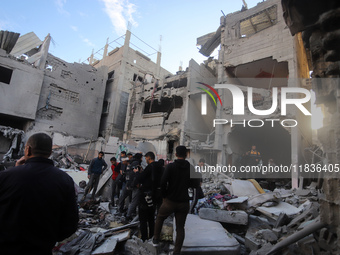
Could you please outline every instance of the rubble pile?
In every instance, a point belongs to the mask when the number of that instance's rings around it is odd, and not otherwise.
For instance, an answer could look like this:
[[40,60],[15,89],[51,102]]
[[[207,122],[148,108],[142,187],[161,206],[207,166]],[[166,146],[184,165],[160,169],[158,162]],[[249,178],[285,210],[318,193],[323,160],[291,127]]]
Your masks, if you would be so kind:
[[100,202],[100,200],[91,200],[79,203],[79,219],[78,230],[74,235],[58,244],[54,249],[54,255],[73,254],[93,254],[112,254],[124,250],[124,245],[119,245],[129,239],[133,234],[137,235],[139,222],[135,220],[128,224],[122,224],[122,217],[114,216],[115,210],[110,209],[108,202]]
[[206,196],[198,201],[195,212],[200,218],[208,220],[220,222],[225,228],[240,244],[240,254],[327,254],[327,242],[314,233],[321,229],[320,233],[328,233],[319,220],[319,199],[323,195],[316,189],[317,183],[312,182],[306,189],[289,190],[281,188],[277,188],[272,191],[263,189],[255,180],[237,180],[228,178],[218,180],[216,179],[205,179],[202,188]]
[[60,147],[62,148],[57,148],[53,150],[51,157],[51,158],[54,162],[55,166],[60,168],[63,169],[70,169],[83,171],[87,170],[88,166],[89,165],[84,163],[90,163],[88,162],[83,163],[83,161],[81,157],[76,155],[77,156],[72,156],[67,153],[67,147]]

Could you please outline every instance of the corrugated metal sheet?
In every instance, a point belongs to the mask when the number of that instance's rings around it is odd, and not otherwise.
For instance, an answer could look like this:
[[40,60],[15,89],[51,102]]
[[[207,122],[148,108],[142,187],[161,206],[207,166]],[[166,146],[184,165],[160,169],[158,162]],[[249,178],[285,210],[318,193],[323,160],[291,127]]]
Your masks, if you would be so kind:
[[15,45],[20,35],[19,33],[9,32],[11,31],[5,31],[1,30],[0,33],[0,48],[5,50],[7,53],[11,52],[11,51]]
[[11,52],[12,55],[16,57],[22,55],[20,54],[24,54],[32,49],[33,49],[41,45],[42,43],[42,41],[38,38],[34,32],[30,32],[20,37],[15,45],[15,46]]

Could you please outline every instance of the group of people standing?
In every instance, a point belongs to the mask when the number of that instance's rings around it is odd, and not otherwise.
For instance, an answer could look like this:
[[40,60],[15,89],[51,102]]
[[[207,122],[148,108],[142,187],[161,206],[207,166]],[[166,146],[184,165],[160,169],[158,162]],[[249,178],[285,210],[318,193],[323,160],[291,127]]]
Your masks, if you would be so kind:
[[[25,148],[25,155],[17,161],[15,167],[0,172],[0,240],[1,254],[17,255],[22,254],[34,255],[39,254],[51,254],[52,249],[57,241],[61,241],[70,236],[77,230],[79,217],[74,182],[68,174],[53,166],[53,161],[48,158],[52,152],[52,139],[48,134],[38,133],[31,136],[27,141]],[[184,239],[184,227],[189,208],[189,188],[200,189],[200,179],[191,178],[191,171],[195,171],[186,159],[187,151],[186,146],[177,146],[176,151],[176,160],[165,167],[161,160],[156,162],[154,153],[149,152],[144,155],[147,165],[143,170],[141,166],[142,154],[128,155],[121,153],[121,159],[119,163],[112,157],[113,181],[113,192],[112,201],[113,205],[115,195],[119,196],[118,205],[119,212],[123,212],[125,198],[131,195],[131,201],[128,208],[127,215],[132,215],[133,211],[138,207],[141,234],[144,241],[152,238],[152,242],[156,247],[159,243],[162,226],[165,219],[173,213],[175,217],[176,227],[176,240],[173,254],[180,254]],[[88,171],[89,183],[85,190],[84,199],[92,187],[95,195],[101,173],[107,166],[103,158],[104,153],[100,151],[98,157],[92,160]]]
[[[158,245],[160,238],[161,231],[164,220],[173,213],[175,217],[176,227],[176,240],[173,254],[179,254],[184,240],[184,227],[190,204],[188,189],[200,189],[200,179],[192,177],[191,173],[194,173],[194,169],[186,159],[187,155],[187,150],[185,146],[178,146],[176,149],[176,160],[164,167],[164,160],[156,160],[155,154],[150,151],[145,154],[137,153],[133,155],[124,151],[121,152],[119,161],[114,157],[110,158],[112,174],[112,185],[111,206],[117,206],[117,216],[125,216],[125,222],[131,221],[138,208],[138,213],[140,224],[141,239],[144,241],[151,239],[154,245]],[[92,186],[94,195],[97,188],[100,173],[108,167],[103,158],[104,153],[100,151],[98,157],[91,161],[88,172],[89,182],[85,190],[84,200]],[[143,170],[141,165],[144,155],[147,165]],[[125,202],[128,197],[130,201],[125,210]]]

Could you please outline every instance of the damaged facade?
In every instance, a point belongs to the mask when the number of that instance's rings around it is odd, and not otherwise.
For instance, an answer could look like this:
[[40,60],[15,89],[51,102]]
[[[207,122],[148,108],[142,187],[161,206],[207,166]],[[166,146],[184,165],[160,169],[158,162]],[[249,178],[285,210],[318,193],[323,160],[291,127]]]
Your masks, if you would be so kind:
[[[318,130],[318,139],[321,145],[323,152],[322,158],[325,165],[330,165],[339,163],[340,159],[339,140],[339,77],[340,73],[339,62],[339,55],[340,51],[339,47],[340,39],[339,33],[340,7],[340,2],[332,0],[321,1],[290,1],[282,0],[282,5],[284,9],[284,17],[291,34],[295,37],[302,37],[304,46],[309,57],[309,68],[312,72],[313,82],[313,89],[316,94],[316,104],[322,106],[324,116],[323,127]],[[338,240],[340,235],[340,206],[339,202],[340,194],[338,173],[327,173],[323,179],[323,186],[324,195],[320,201],[320,213],[321,221],[328,226],[321,230],[323,241],[323,247],[332,254],[338,254],[340,247]]]
[[[68,63],[48,53],[51,36],[47,36],[43,42],[32,32],[12,42],[14,46],[12,50],[1,49],[0,64],[2,76],[1,85],[2,92],[0,96],[0,105],[1,125],[22,130],[28,136],[33,133],[44,131],[54,136],[58,134],[62,136],[66,134],[71,139],[77,137],[87,140],[98,137],[99,127],[105,89],[107,72],[105,67],[96,69],[89,65],[74,63]],[[55,140],[55,145],[64,146],[70,142],[65,139],[62,144]],[[5,40],[11,32],[1,31],[3,40]]]
[[[93,54],[90,58],[90,64],[69,63],[48,53],[51,38],[49,34],[43,42],[32,32],[19,37],[16,33],[1,30],[2,46],[0,57],[1,82],[2,92],[0,98],[0,112],[1,118],[0,125],[19,129],[25,132],[27,137],[33,133],[42,131],[51,134],[54,138],[55,147],[68,146],[67,150],[70,154],[82,156],[84,160],[94,157],[98,151],[103,150],[107,141],[113,136],[123,138],[126,114],[130,91],[134,84],[144,80],[153,81],[171,73],[160,67],[161,52],[157,53],[157,63],[152,62],[148,57],[129,47],[131,32],[127,30],[124,46],[108,52],[108,48],[113,46],[107,43],[104,49],[104,57],[100,60],[94,59]],[[3,149],[8,151],[9,147]]]
[[171,73],[160,66],[161,58],[161,53],[157,51],[157,63],[152,62],[150,58],[142,53],[130,47],[130,39],[133,34],[127,29],[123,46],[109,51],[109,47],[113,48],[111,43],[107,43],[104,48],[102,60],[96,60],[92,54],[90,58],[90,63],[94,68],[104,67],[108,67],[107,76],[107,80],[104,101],[101,114],[100,129],[100,135],[107,139],[111,136],[115,136],[121,139],[123,138],[125,124],[126,114],[128,106],[129,96],[133,87],[140,83],[153,82]]
[[[301,87],[310,89],[309,81],[301,82],[301,78],[309,78],[309,71],[306,62],[307,57],[303,50],[301,35],[293,38],[287,28],[282,15],[282,9],[280,0],[269,0],[260,3],[253,8],[229,14],[220,18],[220,26],[215,33],[208,34],[197,39],[198,44],[201,44],[201,53],[206,56],[210,55],[219,44],[220,46],[217,70],[217,84],[235,84],[242,91],[247,101],[247,87],[253,87],[253,106],[259,110],[269,109],[272,104],[272,87],[278,87],[279,92],[282,87]],[[256,145],[263,156],[263,163],[267,163],[269,159],[274,159],[277,164],[293,164],[304,163],[308,155],[305,155],[304,148],[311,146],[310,118],[293,109],[289,110],[286,119],[295,119],[299,124],[299,128],[290,128],[284,127],[278,123],[273,126],[266,119],[284,119],[280,114],[280,106],[275,112],[268,116],[256,116],[247,110],[244,116],[232,115],[233,100],[231,92],[226,89],[219,89],[218,91],[224,105],[217,104],[216,119],[222,119],[229,120],[229,124],[221,125],[216,125],[214,149],[218,152],[217,160],[213,163],[239,165],[239,159],[243,153],[249,150],[252,145]],[[235,123],[242,123],[251,119],[260,119],[265,123],[262,127],[252,128],[245,124],[230,125],[231,118]],[[298,174],[293,174],[292,187],[298,187]]]
[[[208,128],[213,116],[198,118],[200,110],[200,91],[197,87],[199,82],[208,83],[215,83],[216,81],[214,70],[208,66],[203,64],[199,65],[192,58],[186,71],[180,71],[175,75],[165,77],[147,84],[140,82],[136,83],[131,93],[125,126],[126,134],[123,140],[144,141],[148,141],[154,145],[157,151],[158,158],[173,160],[176,146],[183,144],[190,138],[194,142],[198,143],[200,140],[205,143],[205,148],[209,153],[212,148],[213,136],[210,137],[211,130]],[[209,105],[209,110],[215,111],[211,104]]]

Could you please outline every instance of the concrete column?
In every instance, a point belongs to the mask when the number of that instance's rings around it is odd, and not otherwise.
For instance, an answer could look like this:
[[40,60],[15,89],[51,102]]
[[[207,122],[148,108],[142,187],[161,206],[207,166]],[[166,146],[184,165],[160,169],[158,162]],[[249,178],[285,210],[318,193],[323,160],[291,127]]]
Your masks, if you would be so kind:
[[111,114],[111,124],[112,122],[110,135],[111,135],[113,129],[117,123],[119,108],[121,100],[121,96],[120,96],[123,89],[124,83],[127,78],[126,75],[126,64],[128,60],[129,46],[131,35],[131,33],[128,29],[126,32],[124,45],[123,48],[123,53],[119,72],[118,76],[116,76],[118,79],[117,86],[114,90],[114,94],[112,98],[111,104],[113,104],[113,111]]
[[51,38],[50,34],[48,34],[45,39],[42,45],[41,50],[40,49],[41,54],[40,58],[36,61],[34,65],[40,69],[45,69],[45,66],[50,44]]
[[159,50],[157,53],[157,61],[156,65],[157,63],[156,72],[156,77],[159,78],[160,78],[160,72],[161,58],[161,53]]
[[107,38],[107,40],[106,44],[104,48],[103,56],[103,60],[107,55],[108,51],[108,45],[109,47],[108,41],[109,43],[109,38]]
[[90,55],[89,64],[91,65],[93,63],[94,53],[94,49],[92,49],[92,54]]

